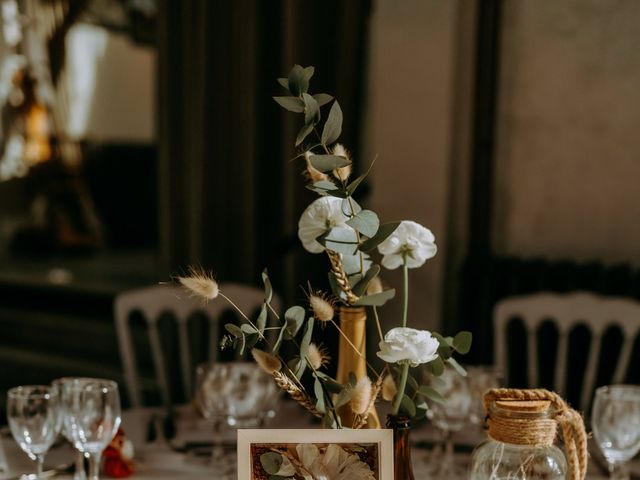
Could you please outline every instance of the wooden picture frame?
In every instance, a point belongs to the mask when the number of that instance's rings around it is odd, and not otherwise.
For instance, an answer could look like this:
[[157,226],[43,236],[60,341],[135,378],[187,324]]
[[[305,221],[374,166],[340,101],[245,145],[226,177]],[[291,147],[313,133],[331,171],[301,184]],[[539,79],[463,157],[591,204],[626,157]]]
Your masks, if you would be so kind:
[[279,475],[285,477],[304,478],[296,475],[304,471],[310,475],[322,465],[328,469],[337,468],[338,463],[350,469],[349,478],[368,480],[393,480],[393,431],[389,429],[344,429],[340,430],[322,429],[249,429],[238,431],[237,454],[238,478],[245,480],[268,480],[270,475]]

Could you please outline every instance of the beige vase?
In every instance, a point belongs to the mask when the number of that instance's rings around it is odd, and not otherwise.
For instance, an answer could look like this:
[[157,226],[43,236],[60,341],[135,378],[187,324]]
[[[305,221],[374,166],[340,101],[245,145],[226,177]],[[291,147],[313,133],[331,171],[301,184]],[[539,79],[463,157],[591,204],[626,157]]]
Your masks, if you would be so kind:
[[[359,349],[360,356],[344,337],[340,335],[336,381],[343,384],[348,382],[350,372],[354,373],[358,379],[367,376],[366,355],[366,311],[364,307],[342,307],[339,312],[339,320],[340,328],[353,345]],[[351,426],[355,417],[348,403],[338,408],[338,412],[345,427]],[[370,428],[374,429],[381,428],[380,420],[374,405],[370,410],[365,428]]]

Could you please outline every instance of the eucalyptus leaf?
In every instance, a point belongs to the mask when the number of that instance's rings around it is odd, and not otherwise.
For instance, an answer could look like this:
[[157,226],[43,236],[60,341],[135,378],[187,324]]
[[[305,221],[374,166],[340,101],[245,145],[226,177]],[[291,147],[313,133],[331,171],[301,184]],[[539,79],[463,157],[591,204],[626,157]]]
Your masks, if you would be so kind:
[[300,96],[308,90],[308,80],[306,76],[304,68],[296,64],[289,73],[288,78],[288,86],[291,93],[295,96]]
[[351,400],[353,393],[353,388],[344,388],[337,396],[334,401],[334,406],[337,408],[347,404]]
[[321,378],[325,387],[330,393],[334,394],[338,394],[342,392],[344,388],[341,384],[334,379],[328,375],[323,373],[324,372],[317,371],[317,376]]
[[360,250],[365,252],[369,252],[374,249],[387,238],[396,230],[400,223],[401,222],[391,222],[393,223],[382,224],[378,229],[375,235],[364,242],[360,246]]
[[286,326],[286,330],[288,334],[292,337],[296,335],[302,326],[304,322],[305,318],[305,309],[300,306],[293,306],[286,310],[284,315]]
[[326,154],[321,154],[317,155],[311,155],[309,160],[312,166],[318,170],[323,173],[327,173],[332,171],[338,168],[342,168],[351,164],[351,161],[341,156]]
[[256,326],[262,335],[262,333],[264,333],[265,328],[267,324],[268,317],[268,313],[267,304],[263,303],[259,314],[256,320]]
[[240,327],[239,327],[235,324],[231,323],[227,323],[226,325],[225,323],[225,329],[232,335],[237,338],[238,338],[244,335]]
[[332,101],[334,97],[328,94],[324,93],[319,93],[321,94],[313,94],[314,99],[319,103],[317,104],[321,107],[327,104]]
[[309,348],[311,342],[314,325],[314,317],[309,317],[306,325],[304,334],[302,340],[300,344],[300,352],[301,358],[306,358],[308,354]]
[[461,375],[461,376],[466,377],[467,373],[465,369],[459,364],[456,359],[452,357],[448,359],[447,358],[447,363],[453,367],[455,371]]
[[445,344],[441,344],[438,348],[437,353],[445,360],[451,357],[453,351],[451,347]]
[[374,237],[376,234],[380,225],[378,217],[372,210],[362,210],[355,215],[354,217],[349,219],[346,223],[359,232],[368,237]]
[[325,246],[328,249],[346,255],[353,255],[356,253],[358,246],[357,239],[354,231],[343,227],[336,227],[331,229],[328,233],[322,235],[318,238],[318,242]]
[[319,412],[324,413],[326,412],[324,397],[324,391],[320,381],[317,377],[314,382],[314,391],[316,398],[316,408]]
[[303,93],[305,120],[305,125],[314,125],[320,121],[320,108],[317,101],[310,95],[306,93]]
[[282,455],[278,453],[274,452],[265,452],[260,457],[260,462],[265,472],[271,475],[275,475],[279,471],[284,459]]
[[410,374],[408,374],[407,379],[408,385],[415,391],[419,390],[420,386],[416,379]]
[[307,366],[307,361],[303,358],[297,358],[293,364],[293,368],[290,369],[293,371],[296,378],[301,379],[305,371]]
[[446,403],[446,399],[436,390],[432,387],[423,385],[417,390],[419,394],[430,399],[434,401],[442,404]]
[[289,79],[281,77],[283,78],[278,78],[277,81],[282,87],[288,90],[289,90],[288,80]]
[[245,335],[245,348],[252,348],[257,344],[260,339],[259,333],[255,332],[256,333],[252,333]]
[[392,299],[395,295],[395,289],[390,289],[379,293],[362,297],[352,305],[357,306],[381,306],[385,304],[388,300]]
[[351,196],[352,196],[362,181],[367,177],[367,173],[361,175],[351,182],[347,187],[347,193]]
[[431,372],[434,376],[438,377],[442,375],[444,371],[445,367],[443,360],[439,357],[437,357],[437,358],[427,364],[427,367]]
[[356,296],[361,296],[365,293],[368,286],[371,281],[379,274],[380,270],[380,266],[376,264],[372,264],[366,272],[364,276],[352,289]]
[[453,347],[458,353],[465,354],[469,352],[471,347],[472,341],[472,336],[471,332],[466,331],[462,331],[456,335],[453,340]]
[[301,127],[301,128],[296,138],[295,145],[296,147],[300,145],[305,139],[313,130],[313,124],[306,124]]
[[278,337],[272,349],[272,353],[277,354],[281,345],[287,328],[286,324],[280,328],[280,329]]
[[412,418],[416,416],[416,408],[415,404],[411,398],[405,394],[404,394],[401,400],[400,407],[400,408]]
[[332,106],[324,126],[321,138],[324,145],[329,145],[335,142],[339,137],[342,130],[343,114],[337,99]]
[[257,330],[252,326],[246,323],[244,324],[242,324],[240,328],[241,328],[242,332],[246,333],[247,334],[252,334],[257,333]]
[[315,70],[316,69],[312,66],[308,66],[308,67],[303,68],[303,76],[306,81],[307,81],[307,87],[310,80],[314,74]]
[[348,217],[355,215],[362,211],[361,207],[354,199],[349,197],[344,199],[341,203],[341,210],[344,215]]
[[265,268],[262,273],[262,280],[264,285],[265,297],[265,302],[269,304],[272,300],[273,296],[273,291],[271,283],[268,274],[268,270]]
[[287,110],[297,113],[301,113],[305,110],[305,105],[304,101],[297,97],[289,96],[274,96],[273,99],[280,105]]

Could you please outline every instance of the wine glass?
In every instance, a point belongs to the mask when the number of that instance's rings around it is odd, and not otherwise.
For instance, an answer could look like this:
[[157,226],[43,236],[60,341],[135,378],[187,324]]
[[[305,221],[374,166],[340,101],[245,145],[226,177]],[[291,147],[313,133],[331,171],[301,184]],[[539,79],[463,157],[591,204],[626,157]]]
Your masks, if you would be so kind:
[[[86,476],[84,464],[84,453],[80,450],[76,449],[77,451],[75,462],[74,474],[73,479],[76,480],[85,480]],[[76,377],[65,377],[54,380],[52,383],[52,387],[58,392],[60,398],[62,395],[62,390],[64,383],[74,380]],[[67,431],[64,422],[62,422],[61,432],[67,441],[74,445],[74,441],[70,434]]]
[[469,417],[469,421],[472,425],[476,425],[482,429],[484,421],[485,415],[483,398],[486,391],[493,388],[497,388],[501,386],[503,381],[503,376],[502,372],[499,368],[492,365],[476,365],[465,367],[467,371],[467,379],[472,400],[471,411]]
[[47,386],[31,385],[29,386],[19,386],[9,390],[7,401],[7,416],[11,432],[15,440],[23,451],[37,464],[37,478],[41,478],[43,469],[43,463],[45,455],[58,436],[60,428],[59,397],[56,391]]
[[433,463],[437,470],[431,474],[436,478],[458,477],[465,472],[455,465],[453,451],[453,434],[461,430],[466,426],[472,408],[472,400],[467,377],[460,375],[453,367],[447,366],[441,376],[431,378],[429,384],[441,394],[445,399],[444,403],[430,402],[427,415],[433,424],[442,433],[442,445],[444,449],[444,455],[441,461]]
[[278,397],[278,390],[271,377],[261,370],[259,366],[253,363],[242,362],[232,363],[206,363],[197,367],[197,384],[196,399],[203,416],[213,423],[215,438],[210,462],[219,474],[229,474],[233,473],[235,462],[226,455],[221,441],[222,431],[224,427],[239,428],[253,428],[263,426],[266,419],[274,414]]
[[121,419],[121,409],[117,383],[109,380],[85,378],[76,378],[62,383],[62,401],[65,429],[73,441],[74,446],[89,457],[89,480],[99,480],[99,469],[102,452],[107,447],[118,431]]
[[229,473],[229,466],[232,462],[226,456],[221,437],[222,428],[226,421],[226,403],[225,398],[230,388],[228,381],[228,364],[222,363],[206,363],[198,366],[196,370],[197,377],[196,402],[203,417],[212,423],[214,432],[214,441],[210,461],[210,466],[222,475]]
[[613,385],[597,388],[592,412],[591,421],[595,439],[608,464],[611,479],[629,479],[629,473],[626,463],[640,451],[640,386],[622,385]]

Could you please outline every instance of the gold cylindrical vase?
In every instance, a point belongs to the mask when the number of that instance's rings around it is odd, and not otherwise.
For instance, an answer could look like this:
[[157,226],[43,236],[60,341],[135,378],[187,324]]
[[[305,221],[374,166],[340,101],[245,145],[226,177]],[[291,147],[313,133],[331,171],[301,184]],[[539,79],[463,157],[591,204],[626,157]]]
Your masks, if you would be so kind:
[[[367,376],[366,353],[366,311],[364,307],[348,307],[342,306],[339,312],[339,324],[344,336],[340,334],[336,380],[343,385],[349,381],[349,373],[353,372],[357,379]],[[352,425],[354,420],[354,415],[349,404],[337,408],[342,421],[343,426],[348,427]],[[365,428],[382,428],[375,406],[371,406]]]

